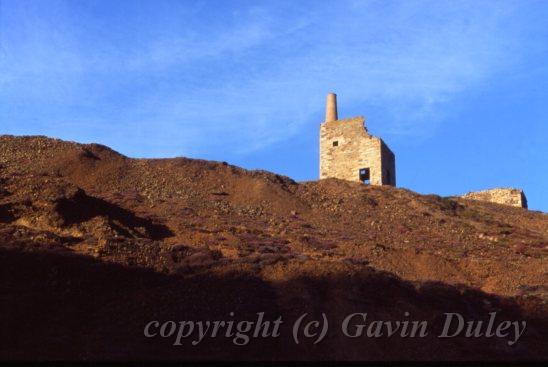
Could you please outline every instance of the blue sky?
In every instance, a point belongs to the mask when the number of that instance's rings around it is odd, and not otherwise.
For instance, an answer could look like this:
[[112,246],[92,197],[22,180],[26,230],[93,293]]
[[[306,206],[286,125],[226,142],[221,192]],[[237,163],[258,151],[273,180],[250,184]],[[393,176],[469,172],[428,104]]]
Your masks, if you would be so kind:
[[325,95],[331,91],[338,93],[340,118],[364,114],[369,131],[383,138],[396,154],[398,185],[423,193],[447,195],[494,187],[519,187],[525,190],[531,209],[548,211],[548,143],[548,1],[246,1],[134,1],[46,1],[0,0],[0,134],[44,135],[82,142],[100,142],[132,157],[163,157],[184,156],[224,161],[250,169],[259,168],[284,174],[298,180],[317,180],[319,123],[323,120]]

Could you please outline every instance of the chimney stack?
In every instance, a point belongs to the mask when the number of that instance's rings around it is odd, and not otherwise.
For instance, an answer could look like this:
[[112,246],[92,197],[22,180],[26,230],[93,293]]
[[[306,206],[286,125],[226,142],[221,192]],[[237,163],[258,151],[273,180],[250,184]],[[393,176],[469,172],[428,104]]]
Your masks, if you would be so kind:
[[336,94],[330,92],[327,96],[326,107],[326,111],[325,122],[334,121],[338,119],[337,111],[337,107]]

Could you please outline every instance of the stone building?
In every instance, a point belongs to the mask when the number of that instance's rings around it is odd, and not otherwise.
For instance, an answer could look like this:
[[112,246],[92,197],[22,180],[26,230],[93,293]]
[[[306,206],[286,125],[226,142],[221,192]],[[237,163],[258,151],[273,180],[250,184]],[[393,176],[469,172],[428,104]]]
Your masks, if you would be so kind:
[[475,192],[470,192],[466,194],[461,196],[463,198],[482,201],[486,201],[501,204],[525,208],[527,208],[527,200],[524,193],[522,189],[508,188],[497,188]]
[[320,125],[320,179],[333,178],[362,182],[374,185],[396,185],[395,157],[393,153],[381,139],[369,134],[364,124],[365,120],[362,116],[338,120],[336,94],[330,93],[327,97],[325,122]]

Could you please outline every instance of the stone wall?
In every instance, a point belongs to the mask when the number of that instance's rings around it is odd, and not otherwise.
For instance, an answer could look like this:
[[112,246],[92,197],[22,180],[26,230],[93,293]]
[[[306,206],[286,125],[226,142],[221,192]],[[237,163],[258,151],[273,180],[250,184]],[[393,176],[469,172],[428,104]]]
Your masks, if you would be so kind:
[[359,170],[363,168],[369,168],[370,176],[370,184],[375,185],[389,184],[394,185],[396,181],[395,168],[395,159],[394,155],[382,140],[369,134],[364,125],[364,117],[355,117],[353,118],[324,122],[320,128],[320,179],[332,177],[352,181],[360,181]]
[[383,179],[383,184],[391,185],[396,187],[396,177],[395,158],[394,154],[383,141],[379,138],[381,142],[381,163]]
[[461,196],[463,198],[475,200],[485,201],[502,204],[520,207],[527,208],[527,201],[524,193],[522,189],[506,188],[496,188],[487,190],[475,192],[471,192]]

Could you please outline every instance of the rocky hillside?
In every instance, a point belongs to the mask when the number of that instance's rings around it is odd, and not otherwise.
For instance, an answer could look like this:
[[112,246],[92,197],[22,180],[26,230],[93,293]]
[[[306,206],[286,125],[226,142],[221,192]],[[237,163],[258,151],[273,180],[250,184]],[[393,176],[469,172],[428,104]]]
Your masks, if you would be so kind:
[[[418,194],[402,188],[369,186],[332,179],[301,183],[266,171],[248,171],[225,163],[188,159],[131,159],[99,144],[84,145],[41,137],[0,136],[0,257],[2,273],[2,337],[0,348],[1,359],[212,359],[225,358],[256,359],[377,359],[547,359],[548,215],[520,208],[463,199]],[[438,325],[444,312],[458,312],[471,319],[487,320],[491,311],[508,320],[528,320],[528,329],[518,344],[509,347],[505,339],[473,338],[368,338],[348,339],[334,327],[321,344],[294,344],[290,329],[284,338],[253,341],[245,347],[236,346],[229,340],[210,340],[193,347],[174,346],[166,339],[146,339],[142,329],[149,320],[225,320],[232,311],[242,320],[261,312],[286,318],[283,329],[304,312],[314,315],[325,313],[334,326],[351,312],[367,312],[381,320],[401,320],[406,310],[415,319]]]

